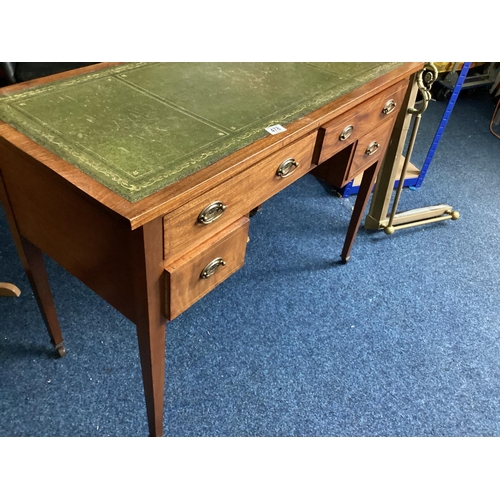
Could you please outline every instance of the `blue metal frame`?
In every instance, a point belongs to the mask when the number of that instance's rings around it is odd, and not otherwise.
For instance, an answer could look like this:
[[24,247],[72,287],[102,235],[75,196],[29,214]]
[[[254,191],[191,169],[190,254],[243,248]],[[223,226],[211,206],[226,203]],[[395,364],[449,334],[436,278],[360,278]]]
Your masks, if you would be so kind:
[[445,129],[452,111],[454,107],[472,62],[465,62],[463,66],[457,82],[453,90],[449,101],[431,146],[416,183],[415,184],[415,188],[419,188],[422,184],[430,164],[433,158],[440,140]]
[[[422,184],[430,164],[435,154],[438,145],[440,141],[458,97],[472,62],[465,62],[463,66],[456,84],[453,90],[447,106],[440,123],[428,153],[418,177],[414,178],[406,179],[403,186],[412,189],[418,189]],[[344,199],[359,192],[359,186],[354,186],[352,181],[342,188],[336,190]],[[399,184],[399,180],[395,180],[394,188],[397,188]]]
[[[355,181],[351,181],[342,188],[335,188],[335,191],[343,198],[348,198],[349,196],[357,194],[359,191],[359,185],[354,186],[353,183]],[[405,179],[404,183],[404,187],[412,188],[415,184],[418,178],[408,178],[410,179]],[[394,185],[395,190],[399,185],[399,179],[396,179]]]

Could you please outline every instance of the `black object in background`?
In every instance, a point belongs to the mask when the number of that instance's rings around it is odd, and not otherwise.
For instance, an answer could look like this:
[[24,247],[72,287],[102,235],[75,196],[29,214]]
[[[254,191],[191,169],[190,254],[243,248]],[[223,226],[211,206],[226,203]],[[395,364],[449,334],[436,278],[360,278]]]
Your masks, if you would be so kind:
[[0,85],[5,85],[23,82],[82,67],[88,66],[97,63],[89,62],[0,62]]

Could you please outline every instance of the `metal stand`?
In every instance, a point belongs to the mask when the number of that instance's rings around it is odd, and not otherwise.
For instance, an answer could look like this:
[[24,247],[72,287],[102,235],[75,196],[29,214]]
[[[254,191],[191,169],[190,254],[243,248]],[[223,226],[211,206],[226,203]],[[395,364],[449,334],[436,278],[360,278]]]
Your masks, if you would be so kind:
[[[415,86],[412,90],[415,97],[417,88],[421,93],[423,100],[422,106],[418,110],[414,107],[409,107],[403,123],[408,123],[412,115],[415,116],[413,127],[404,161],[391,212],[387,218],[387,211],[390,201],[392,188],[395,175],[395,164],[400,161],[402,148],[405,141],[408,128],[401,127],[402,132],[396,148],[392,147],[392,169],[386,171],[386,180],[381,186],[377,180],[377,187],[387,189],[385,198],[380,204],[380,194],[375,192],[370,211],[365,222],[365,229],[384,229],[385,234],[393,234],[396,230],[450,219],[455,220],[459,218],[459,213],[453,210],[451,206],[443,204],[415,209],[403,212],[397,214],[397,209],[404,184],[405,178],[410,161],[422,113],[425,111],[431,98],[430,89],[438,74],[437,69],[429,62],[417,76]],[[461,74],[430,149],[421,176],[422,180],[431,161],[454,105],[464,79],[471,63],[465,63]],[[384,167],[388,167],[387,160],[391,158],[386,157]],[[407,100],[414,103],[414,97]],[[387,184],[387,178],[391,183]]]

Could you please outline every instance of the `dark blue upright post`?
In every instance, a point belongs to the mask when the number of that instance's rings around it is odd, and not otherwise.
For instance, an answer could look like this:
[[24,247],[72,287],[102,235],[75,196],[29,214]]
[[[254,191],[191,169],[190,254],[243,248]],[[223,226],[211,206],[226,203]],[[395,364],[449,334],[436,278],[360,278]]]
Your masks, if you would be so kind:
[[470,62],[465,62],[463,66],[457,82],[452,92],[449,102],[441,120],[441,121],[424,163],[414,187],[417,188],[421,186],[429,166],[432,160],[442,135],[446,126],[459,94],[471,64]]

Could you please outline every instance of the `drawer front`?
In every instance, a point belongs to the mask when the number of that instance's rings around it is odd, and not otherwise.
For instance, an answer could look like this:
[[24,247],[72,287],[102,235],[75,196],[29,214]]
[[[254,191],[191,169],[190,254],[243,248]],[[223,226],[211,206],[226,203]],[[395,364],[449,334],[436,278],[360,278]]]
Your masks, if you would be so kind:
[[[229,224],[245,215],[298,178],[310,170],[316,134],[313,133],[298,141],[285,147],[241,173],[170,213],[164,217],[164,257],[167,263],[174,261],[190,249],[194,248]],[[278,170],[281,166],[281,170],[278,176]]]
[[324,126],[324,138],[318,164],[320,164],[328,159],[345,147],[364,136],[368,132],[378,126],[388,121],[394,121],[400,109],[408,83],[408,81],[404,80],[377,95],[340,116]]
[[176,317],[232,274],[243,266],[248,238],[249,219],[244,217],[229,226],[208,240],[204,244],[190,252],[171,264],[165,267],[165,285],[166,289],[165,298],[165,316],[171,320]]
[[382,160],[390,140],[391,136],[392,128],[394,121],[388,121],[363,137],[358,141],[352,162],[347,175],[348,180],[353,179],[377,161]]

